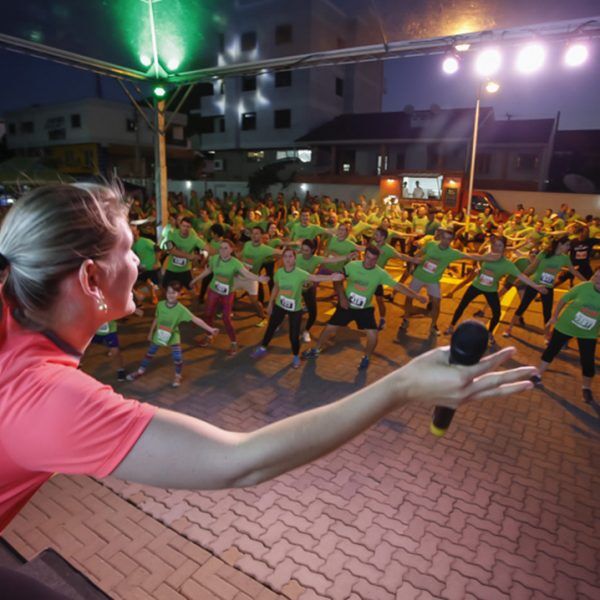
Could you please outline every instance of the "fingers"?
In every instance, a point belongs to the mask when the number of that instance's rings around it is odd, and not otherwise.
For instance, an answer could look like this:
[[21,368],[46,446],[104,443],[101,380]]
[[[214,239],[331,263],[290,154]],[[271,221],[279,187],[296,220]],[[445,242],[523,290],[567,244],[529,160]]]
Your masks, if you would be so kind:
[[490,389],[483,391],[468,399],[468,402],[482,400],[490,398],[499,398],[522,392],[532,389],[534,387],[532,382],[528,381],[520,381],[514,383],[506,384],[494,389]]
[[472,381],[465,389],[465,396],[470,398],[484,392],[491,391],[492,393],[507,384],[511,384],[517,382],[522,382],[537,374],[537,368],[527,366],[500,372],[494,372],[486,374]]
[[480,362],[474,365],[466,367],[462,367],[463,372],[466,380],[474,379],[498,367],[509,358],[514,355],[516,351],[515,347],[510,346],[503,349],[482,359]]

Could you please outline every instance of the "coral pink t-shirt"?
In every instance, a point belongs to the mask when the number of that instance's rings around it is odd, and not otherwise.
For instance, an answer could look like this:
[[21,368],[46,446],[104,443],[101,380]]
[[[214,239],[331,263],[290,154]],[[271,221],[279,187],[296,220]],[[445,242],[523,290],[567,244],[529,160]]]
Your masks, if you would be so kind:
[[136,442],[156,412],[156,407],[124,398],[112,389],[77,369],[79,356],[58,339],[50,339],[46,334],[26,330],[9,315],[6,322],[7,336],[0,349],[0,533],[41,485],[55,473],[84,474],[100,477],[108,476],[120,463]]

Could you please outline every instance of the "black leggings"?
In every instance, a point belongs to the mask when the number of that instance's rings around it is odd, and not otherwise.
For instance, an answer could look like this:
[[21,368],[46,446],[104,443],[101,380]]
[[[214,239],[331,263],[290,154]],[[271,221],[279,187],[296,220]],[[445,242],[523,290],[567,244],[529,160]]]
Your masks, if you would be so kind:
[[[553,288],[547,288],[547,294],[540,294],[542,303],[544,323],[547,323],[550,319],[552,315],[553,297]],[[524,292],[519,306],[516,311],[516,316],[522,316],[526,310],[538,293],[534,288],[527,286]]]
[[[580,362],[583,376],[591,378],[595,373],[595,359],[596,339],[576,338],[578,343],[579,348]],[[552,336],[549,343],[541,357],[542,361],[549,363],[553,360],[563,347],[572,337],[562,333],[554,329]]]
[[299,355],[300,345],[299,336],[302,317],[302,311],[287,311],[275,304],[271,315],[269,319],[268,325],[262,342],[262,346],[267,347],[271,341],[276,330],[282,323],[286,315],[289,317],[289,337],[293,354],[295,356]]
[[42,583],[32,578],[17,571],[0,566],[0,597],[7,600],[67,600],[67,596],[54,591]]
[[203,278],[201,282],[201,287],[199,296],[199,300],[202,304],[204,301],[208,287],[213,278],[213,274],[211,272],[210,274]]
[[466,307],[477,297],[482,294],[484,295],[486,300],[492,311],[492,316],[488,328],[490,332],[493,332],[500,319],[500,314],[501,310],[498,292],[485,292],[471,285],[465,292],[453,316],[451,324],[453,326],[456,324],[462,315]]
[[308,312],[308,316],[305,328],[306,331],[310,331],[316,320],[317,312],[316,286],[311,283],[310,287],[305,289],[302,293],[302,297],[306,305]]

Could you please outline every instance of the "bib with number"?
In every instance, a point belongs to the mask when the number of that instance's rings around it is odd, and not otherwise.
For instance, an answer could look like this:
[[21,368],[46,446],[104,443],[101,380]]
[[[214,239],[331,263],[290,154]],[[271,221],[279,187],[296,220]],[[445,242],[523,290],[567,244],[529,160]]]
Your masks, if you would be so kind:
[[290,311],[295,311],[296,309],[296,303],[294,299],[280,294],[279,298],[280,306],[284,309]]
[[159,344],[163,346],[168,345],[172,335],[172,329],[164,326],[159,325],[156,332],[156,338]]
[[572,323],[577,327],[584,330],[588,331],[593,329],[596,325],[597,319],[591,316],[587,315],[581,311],[578,311],[573,318]]
[[422,265],[424,271],[425,271],[431,274],[435,274],[437,269],[438,265],[435,261],[430,260],[426,260]]
[[366,297],[358,294],[352,291],[349,296],[349,302],[352,308],[361,309],[365,307],[366,301]]
[[493,275],[488,274],[491,272],[487,271],[483,271],[480,273],[479,280],[480,284],[484,286],[492,286],[494,282],[494,278]]
[[176,256],[172,256],[172,259],[173,265],[180,267],[184,267],[188,264],[188,259],[183,257]]
[[545,285],[552,285],[554,282],[556,275],[557,274],[553,272],[543,271],[540,277],[540,282]]
[[97,333],[101,335],[105,335],[110,333],[110,327],[109,323],[104,323],[98,328]]
[[575,254],[575,259],[578,260],[585,260],[588,258],[588,254],[587,250],[577,250]]
[[216,292],[221,295],[227,295],[229,294],[230,286],[227,284],[219,281],[215,281],[214,287]]

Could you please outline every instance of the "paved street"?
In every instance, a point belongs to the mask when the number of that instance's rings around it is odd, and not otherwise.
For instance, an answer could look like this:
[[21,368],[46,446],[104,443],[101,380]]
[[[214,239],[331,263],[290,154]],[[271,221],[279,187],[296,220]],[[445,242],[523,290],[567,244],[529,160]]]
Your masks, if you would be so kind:
[[[102,577],[87,564],[102,559],[102,549],[89,548],[76,563],[109,593],[122,598],[268,598],[352,600],[422,599],[594,599],[600,596],[600,406],[586,406],[581,398],[579,361],[575,345],[546,372],[544,387],[500,402],[492,400],[460,409],[447,436],[439,441],[428,434],[429,413],[413,406],[403,408],[349,444],[317,462],[252,489],[210,492],[167,491],[118,481],[60,477],[38,496],[47,504],[42,518],[58,520],[44,540],[32,524],[39,509],[31,505],[7,532],[6,538],[25,554],[47,545],[59,545],[64,556],[82,556],[82,548],[68,549],[83,540],[67,526],[74,515],[53,513],[72,510],[58,499],[64,494],[89,488],[135,512],[139,520],[151,518],[146,542],[121,547],[122,563],[147,570],[146,582],[127,582],[128,569],[112,562]],[[145,377],[133,383],[115,385],[120,392],[236,430],[249,430],[336,399],[374,381],[446,338],[427,339],[428,319],[413,319],[408,333],[396,338],[399,307],[392,306],[374,359],[367,373],[356,371],[363,339],[355,330],[341,332],[334,348],[296,371],[291,368],[286,325],[276,337],[266,358],[254,363],[248,354],[263,334],[243,300],[234,312],[242,349],[235,358],[227,358],[228,339],[222,333],[212,348],[198,348],[199,330],[183,326],[184,383],[177,391],[170,387],[173,369],[169,353],[159,354]],[[535,302],[526,315],[527,329],[515,328],[516,364],[537,363],[541,349],[541,305]],[[152,310],[144,318],[133,317],[119,327],[128,369],[134,369],[143,355]],[[193,578],[182,571],[176,555],[156,557],[161,534],[201,554]],[[84,361],[84,368],[112,384],[113,368],[103,348],[94,347]],[[100,529],[114,527],[98,520],[94,494],[87,492],[80,500]],[[440,326],[446,328],[457,300],[443,300]],[[209,560],[223,585],[204,586],[211,570],[197,571]],[[504,308],[516,306],[514,297],[507,298]],[[319,320],[332,305],[323,303]],[[108,545],[113,531],[101,536]]]

